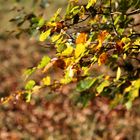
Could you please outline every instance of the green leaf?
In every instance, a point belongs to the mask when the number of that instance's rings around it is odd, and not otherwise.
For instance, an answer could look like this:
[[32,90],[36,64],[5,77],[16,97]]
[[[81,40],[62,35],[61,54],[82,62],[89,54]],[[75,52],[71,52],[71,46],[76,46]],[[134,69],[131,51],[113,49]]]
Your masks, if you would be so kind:
[[36,84],[34,80],[30,80],[30,82],[29,80],[25,86],[26,91],[27,90],[31,90],[34,86]]
[[104,80],[96,89],[98,93],[101,93],[105,87],[109,86],[110,84],[111,83],[107,80]]
[[74,6],[76,7],[72,8],[73,9],[69,12],[72,13],[74,14],[72,15],[77,15],[75,14],[79,13],[79,6]]
[[43,68],[49,63],[51,59],[49,58],[51,57],[45,56],[44,56],[41,61],[37,67],[38,69]]
[[39,27],[42,27],[43,26],[45,22],[44,18],[40,18],[38,24]]
[[44,41],[48,38],[50,34],[52,29],[50,29],[46,31],[41,33],[39,39],[39,41]]
[[96,0],[89,0],[87,5],[86,8],[88,9],[96,3]]
[[59,52],[60,53],[66,49],[66,45],[64,44],[56,44],[56,48],[57,52]]
[[97,78],[94,78],[88,77],[78,83],[77,86],[77,88],[76,88],[78,92],[80,92],[84,91],[88,89],[92,86],[93,86],[93,85],[97,80]]
[[34,71],[35,73],[36,67],[33,68],[29,69],[26,69],[23,74],[23,77],[25,77],[25,81]]
[[56,21],[62,9],[60,8],[59,8],[54,15],[54,16],[49,20],[53,22]]

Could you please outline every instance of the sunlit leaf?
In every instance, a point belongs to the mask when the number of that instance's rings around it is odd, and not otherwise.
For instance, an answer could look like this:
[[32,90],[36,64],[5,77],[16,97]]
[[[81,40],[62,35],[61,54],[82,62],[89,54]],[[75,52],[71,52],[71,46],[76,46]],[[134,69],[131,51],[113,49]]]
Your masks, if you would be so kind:
[[40,18],[38,24],[39,27],[42,27],[43,26],[45,22],[44,18]]
[[77,44],[75,50],[75,57],[77,58],[85,53],[86,49],[85,45],[83,44]]
[[77,15],[75,14],[79,13],[79,6],[76,6],[72,8],[70,12],[71,13],[74,15]]
[[39,39],[39,41],[44,41],[48,38],[51,33],[51,30],[53,29],[50,29],[46,31],[41,33]]
[[59,40],[62,35],[60,34],[57,35],[53,35],[51,38],[52,42],[54,42],[58,41],[58,38]]
[[116,75],[116,80],[119,80],[121,76],[121,69],[122,68],[118,67]]
[[51,60],[50,57],[46,56],[44,56],[41,61],[37,67],[37,68],[41,69],[39,68],[44,68],[50,61]]
[[86,43],[87,39],[87,34],[85,33],[81,33],[77,36],[76,40],[76,44]]
[[43,85],[48,86],[51,84],[51,78],[52,77],[48,76],[42,79]]
[[88,0],[88,3],[86,7],[88,9],[96,3],[96,0]]
[[110,84],[111,83],[107,80],[104,80],[96,89],[98,93],[101,93],[105,87],[109,86]]
[[32,93],[29,91],[27,92],[26,92],[25,96],[26,102],[30,102],[31,101],[31,97]]
[[62,53],[62,56],[70,56],[72,53],[74,49],[72,48],[74,47],[68,46],[67,47]]
[[36,84],[34,80],[30,80],[30,82],[29,80],[25,86],[26,91],[27,90],[31,90],[35,85]]

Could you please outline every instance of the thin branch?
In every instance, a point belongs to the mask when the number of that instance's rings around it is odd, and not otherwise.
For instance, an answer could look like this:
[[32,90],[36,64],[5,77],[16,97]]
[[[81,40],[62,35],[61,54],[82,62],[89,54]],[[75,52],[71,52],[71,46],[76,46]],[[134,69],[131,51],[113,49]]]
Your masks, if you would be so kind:
[[140,9],[136,9],[136,10],[130,12],[126,14],[128,16],[136,14],[139,14],[140,13]]
[[73,23],[68,25],[69,27],[82,22],[86,21],[90,16],[89,14],[87,17],[83,19],[76,23]]
[[115,33],[118,37],[119,35],[114,24],[114,21],[112,13],[111,15],[112,11],[112,0],[110,0],[110,16],[112,21],[112,25]]

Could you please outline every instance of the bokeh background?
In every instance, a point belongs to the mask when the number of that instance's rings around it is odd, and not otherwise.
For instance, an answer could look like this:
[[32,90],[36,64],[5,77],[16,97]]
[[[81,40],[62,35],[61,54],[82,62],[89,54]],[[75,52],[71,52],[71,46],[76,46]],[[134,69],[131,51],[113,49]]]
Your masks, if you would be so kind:
[[[0,140],[140,140],[140,100],[138,99],[135,101],[132,109],[128,111],[121,107],[117,107],[115,110],[110,110],[107,99],[103,99],[99,98],[93,99],[92,103],[88,107],[82,108],[73,104],[70,93],[71,89],[70,85],[61,90],[63,91],[61,95],[54,92],[49,95],[47,90],[43,90],[38,94],[33,95],[32,99],[30,103],[26,103],[23,101],[15,102],[11,102],[0,106]],[[33,12],[37,15],[42,15],[46,20],[53,15],[53,14],[58,8],[63,7],[63,13],[65,9],[67,2],[66,0],[16,0],[0,0],[0,97],[4,97],[8,95],[18,89],[23,88],[24,82],[22,75],[25,69],[36,65],[44,54],[51,53],[53,54],[53,50],[45,48],[25,33],[18,38],[14,37],[14,32],[12,31],[17,31],[17,27],[13,23],[9,22],[10,19],[17,16],[23,12]]]

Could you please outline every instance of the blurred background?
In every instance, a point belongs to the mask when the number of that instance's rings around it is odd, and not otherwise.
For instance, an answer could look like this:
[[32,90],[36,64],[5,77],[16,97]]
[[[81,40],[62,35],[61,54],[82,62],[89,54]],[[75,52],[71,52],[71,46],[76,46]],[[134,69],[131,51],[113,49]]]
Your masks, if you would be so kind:
[[[12,102],[0,106],[0,140],[140,140],[140,100],[136,100],[132,109],[127,111],[121,107],[117,107],[115,110],[110,110],[107,99],[102,99],[98,98],[94,99],[88,107],[82,108],[73,104],[70,94],[70,87],[66,86],[63,90],[62,96],[55,93],[49,94],[47,90],[42,90],[41,93],[34,95],[30,103],[25,103],[24,101],[20,101],[17,103]],[[53,14],[58,8],[62,7],[64,12],[67,4],[67,0],[0,0],[0,69],[0,97],[3,97],[7,96],[14,91],[23,87],[24,83],[22,75],[25,69],[36,65],[45,53],[50,53],[51,49],[47,49],[42,46],[28,35],[24,33],[17,38],[13,36],[14,32],[18,30],[14,23],[8,21],[14,17],[18,17],[19,13],[21,15],[32,12],[38,16],[42,16],[46,19],[50,18]],[[24,24],[23,28],[27,26]]]

